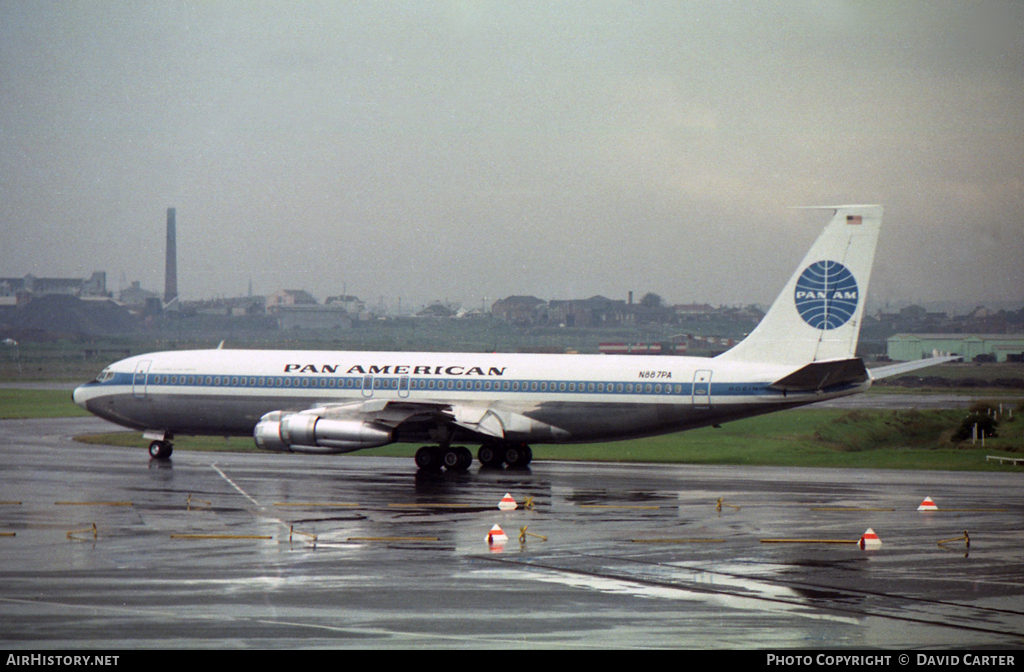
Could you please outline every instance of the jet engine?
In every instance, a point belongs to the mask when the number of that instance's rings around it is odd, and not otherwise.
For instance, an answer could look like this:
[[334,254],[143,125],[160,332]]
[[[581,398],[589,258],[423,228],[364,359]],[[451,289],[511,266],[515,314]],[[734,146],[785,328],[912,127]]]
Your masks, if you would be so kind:
[[386,445],[393,442],[391,428],[372,422],[348,418],[325,418],[312,413],[286,413],[275,411],[263,416],[254,429],[254,438],[257,446],[265,450],[315,453],[341,453]]

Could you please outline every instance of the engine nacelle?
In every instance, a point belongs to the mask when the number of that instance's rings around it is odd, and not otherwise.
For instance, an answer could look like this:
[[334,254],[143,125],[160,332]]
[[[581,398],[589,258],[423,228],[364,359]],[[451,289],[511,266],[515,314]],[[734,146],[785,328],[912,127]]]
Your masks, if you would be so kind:
[[391,429],[375,423],[357,419],[344,419],[324,418],[311,413],[296,413],[286,414],[277,411],[264,415],[254,429],[254,438],[258,447],[265,450],[326,453],[341,453],[386,445],[393,442]]

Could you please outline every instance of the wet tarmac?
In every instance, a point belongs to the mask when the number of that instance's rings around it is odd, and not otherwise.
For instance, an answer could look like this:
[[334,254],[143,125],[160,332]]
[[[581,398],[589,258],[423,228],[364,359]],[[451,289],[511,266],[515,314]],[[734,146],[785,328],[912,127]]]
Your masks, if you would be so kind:
[[[262,648],[763,648],[1019,648],[1024,646],[1024,474],[627,465],[536,462],[526,471],[472,469],[462,474],[420,474],[410,458],[176,452],[171,460],[151,461],[143,450],[77,445],[70,436],[110,428],[99,419],[0,420],[0,640],[12,649]],[[869,527],[878,532],[881,548],[862,551],[855,543]],[[486,536],[498,524],[510,539],[501,547],[487,545]],[[514,512],[497,509],[506,491],[520,504]],[[924,497],[933,497],[940,511],[917,512]]]

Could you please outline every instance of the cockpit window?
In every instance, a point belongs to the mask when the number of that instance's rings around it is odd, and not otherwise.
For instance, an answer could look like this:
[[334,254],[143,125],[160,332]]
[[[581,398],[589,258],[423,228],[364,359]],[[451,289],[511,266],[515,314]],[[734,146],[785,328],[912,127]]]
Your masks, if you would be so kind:
[[108,381],[114,377],[114,373],[109,367],[103,370],[96,376],[95,381],[102,383]]

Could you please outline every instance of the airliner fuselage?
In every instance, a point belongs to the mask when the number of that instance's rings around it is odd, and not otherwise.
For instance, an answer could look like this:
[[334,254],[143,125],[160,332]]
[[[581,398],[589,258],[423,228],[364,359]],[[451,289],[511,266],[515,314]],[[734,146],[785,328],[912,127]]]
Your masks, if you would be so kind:
[[[173,434],[251,435],[261,416],[276,410],[299,412],[311,408],[389,402],[392,406],[411,405],[434,409],[455,408],[463,417],[480,408],[502,419],[504,437],[532,443],[608,441],[699,427],[862,391],[870,385],[870,381],[822,391],[789,392],[768,387],[794,367],[721,362],[708,358],[664,356],[414,353],[375,352],[209,350],[160,352],[122,360],[75,392],[75,401],[97,415],[126,426],[142,429],[160,427]],[[413,425],[395,432],[395,441],[430,441],[430,428]],[[461,435],[470,434],[471,427],[462,427]]]

